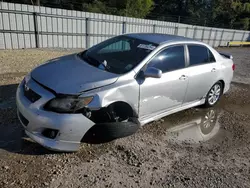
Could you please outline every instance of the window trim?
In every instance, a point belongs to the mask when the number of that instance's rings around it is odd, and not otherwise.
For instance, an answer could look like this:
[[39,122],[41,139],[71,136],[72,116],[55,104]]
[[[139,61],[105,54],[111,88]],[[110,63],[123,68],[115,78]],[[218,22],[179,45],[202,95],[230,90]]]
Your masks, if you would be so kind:
[[181,70],[187,68],[188,68],[188,52],[185,46],[187,45],[184,43],[182,44],[175,44],[164,47],[161,49],[148,60],[139,72],[141,72],[141,71],[146,69],[148,65],[151,61],[154,58],[160,53],[163,51],[172,47],[183,46],[184,50],[184,61],[185,67],[178,69],[173,70],[165,72],[162,72],[162,74],[163,74],[175,71]]
[[209,63],[216,63],[216,59],[214,55],[210,49],[208,47],[207,49],[209,50],[208,53],[210,52],[212,55],[215,61]]
[[[193,67],[197,66],[206,65],[213,63],[216,63],[216,60],[212,52],[207,46],[200,44],[194,44],[196,43],[192,44],[189,43],[184,45],[186,45],[187,54],[188,58],[186,59],[188,59],[187,63],[187,67]],[[210,51],[207,51],[209,57],[209,52],[211,52],[211,54],[212,54],[215,61],[213,62],[208,62],[200,64],[190,65],[190,55],[188,47],[189,45],[192,46],[197,46],[204,47],[208,50]]]

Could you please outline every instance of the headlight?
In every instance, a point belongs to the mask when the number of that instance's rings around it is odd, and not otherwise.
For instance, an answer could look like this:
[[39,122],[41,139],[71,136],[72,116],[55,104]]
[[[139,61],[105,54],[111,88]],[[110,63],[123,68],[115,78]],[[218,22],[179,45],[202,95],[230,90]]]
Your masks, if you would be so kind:
[[61,113],[70,113],[75,112],[83,108],[89,104],[92,101],[93,97],[94,96],[90,96],[90,97],[79,98],[69,97],[61,98],[57,98],[53,99],[46,104],[44,108],[47,110],[48,110]]

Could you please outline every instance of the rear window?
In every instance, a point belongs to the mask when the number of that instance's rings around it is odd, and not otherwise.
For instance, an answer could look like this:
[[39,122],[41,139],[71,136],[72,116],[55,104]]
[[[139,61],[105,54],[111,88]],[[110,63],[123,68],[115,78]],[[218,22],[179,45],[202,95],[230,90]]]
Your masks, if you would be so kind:
[[198,45],[188,45],[189,55],[190,62],[190,66],[198,65],[203,64],[215,62],[215,59],[212,53],[207,47]]

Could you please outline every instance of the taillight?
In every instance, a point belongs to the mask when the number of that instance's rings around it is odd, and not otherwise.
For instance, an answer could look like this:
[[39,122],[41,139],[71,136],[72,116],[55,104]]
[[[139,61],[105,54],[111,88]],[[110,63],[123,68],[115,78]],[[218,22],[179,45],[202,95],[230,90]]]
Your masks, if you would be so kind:
[[235,68],[235,64],[232,65],[232,69],[234,72]]

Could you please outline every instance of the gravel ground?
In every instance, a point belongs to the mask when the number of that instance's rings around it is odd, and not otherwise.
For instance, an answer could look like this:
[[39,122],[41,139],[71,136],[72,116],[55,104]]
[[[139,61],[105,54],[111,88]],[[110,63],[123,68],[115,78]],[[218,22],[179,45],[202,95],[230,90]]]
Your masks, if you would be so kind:
[[[56,50],[28,50],[0,51],[0,170],[0,187],[96,187],[199,187],[250,187],[250,84],[250,63],[249,48],[224,48],[219,50],[233,54],[236,67],[234,82],[229,93],[223,97],[216,107],[208,109],[195,108],[171,115],[156,122],[146,125],[134,135],[104,144],[92,145],[83,143],[80,150],[75,153],[57,153],[48,151],[25,136],[16,116],[15,93],[17,85],[26,73],[34,67],[48,59],[70,53],[72,51]],[[209,127],[205,120],[205,116],[212,116]]]

